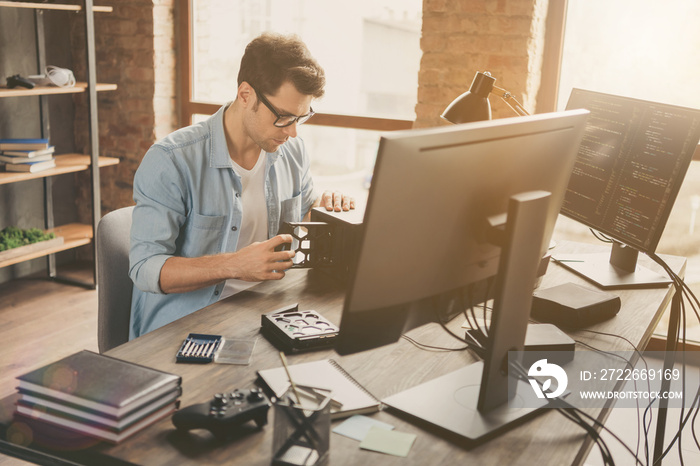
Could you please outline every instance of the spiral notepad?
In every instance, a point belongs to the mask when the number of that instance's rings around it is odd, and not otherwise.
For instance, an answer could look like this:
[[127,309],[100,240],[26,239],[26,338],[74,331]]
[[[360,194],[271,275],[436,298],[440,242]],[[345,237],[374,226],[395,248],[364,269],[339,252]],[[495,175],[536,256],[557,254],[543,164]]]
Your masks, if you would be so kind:
[[[331,390],[333,399],[343,404],[339,409],[331,411],[331,417],[335,419],[357,414],[371,413],[379,410],[381,403],[334,360],[329,359],[293,365],[289,366],[290,374],[296,385],[306,386]],[[289,380],[283,367],[258,371],[258,375],[262,380],[277,397],[282,397],[289,387]]]

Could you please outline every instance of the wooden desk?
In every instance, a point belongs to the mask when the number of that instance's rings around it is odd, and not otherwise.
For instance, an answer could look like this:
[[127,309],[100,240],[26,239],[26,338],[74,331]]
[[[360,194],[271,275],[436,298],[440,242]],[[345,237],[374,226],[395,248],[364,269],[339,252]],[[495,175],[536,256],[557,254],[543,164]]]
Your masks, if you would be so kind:
[[[292,270],[283,281],[263,283],[247,291],[215,304],[108,352],[109,355],[178,374],[183,377],[182,406],[208,401],[214,393],[253,386],[258,369],[278,367],[280,363],[277,351],[259,334],[260,314],[296,302],[304,309],[315,309],[334,322],[339,322],[344,294],[343,288],[316,271]],[[359,449],[359,442],[334,434],[331,438],[331,465],[378,464],[470,464],[489,465],[534,464],[582,464],[592,446],[582,429],[555,412],[546,412],[482,445],[471,447],[432,428],[422,428],[388,411],[382,411],[371,416],[395,426],[397,431],[416,433],[417,438],[407,458],[399,458]],[[150,465],[193,464],[270,464],[272,433],[272,410],[265,429],[228,443],[217,443],[205,430],[184,434],[177,433],[168,418],[119,445],[98,444],[79,452],[53,451],[57,456],[91,464],[120,464],[126,462]],[[431,352],[420,350],[402,338],[395,344],[362,353],[341,357],[331,350],[289,356],[290,364],[333,357],[376,397],[382,398],[455,370],[475,361],[468,352]],[[616,317],[591,329],[622,335],[640,347],[645,346],[673,295],[671,288],[621,291],[622,309]],[[188,332],[219,334],[233,338],[258,338],[250,366],[175,364],[175,354]],[[408,332],[411,337],[425,344],[456,347],[461,346],[434,323]],[[572,337],[601,349],[630,351],[629,345],[620,339],[578,331],[570,333]],[[547,287],[566,282],[586,283],[556,264],[551,264],[541,286]],[[0,401],[0,437],[7,438],[5,427],[12,422],[14,395]],[[13,455],[31,455],[43,450],[40,442],[36,441],[25,449],[4,442],[0,443],[0,451]],[[684,271],[686,259],[666,256],[667,261],[678,274]],[[564,252],[600,249],[596,246],[565,244],[558,246]],[[604,422],[609,411],[602,409],[588,409],[588,413]],[[658,270],[657,265],[642,257],[648,267]],[[459,318],[450,324],[456,329],[462,322]]]

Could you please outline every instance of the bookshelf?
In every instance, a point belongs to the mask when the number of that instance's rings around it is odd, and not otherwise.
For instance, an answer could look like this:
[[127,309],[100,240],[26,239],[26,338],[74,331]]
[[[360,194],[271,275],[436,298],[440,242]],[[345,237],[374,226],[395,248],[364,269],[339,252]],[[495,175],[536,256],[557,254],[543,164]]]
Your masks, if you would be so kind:
[[[45,66],[44,21],[44,12],[57,11],[72,11],[83,15],[85,31],[86,81],[76,83],[75,87],[59,87],[37,86],[32,89],[0,87],[0,98],[38,98],[42,113],[42,137],[49,138],[48,117],[48,100],[52,95],[82,93],[88,93],[88,130],[90,138],[90,154],[69,153],[55,155],[56,167],[36,173],[22,173],[0,172],[0,185],[23,182],[35,179],[43,179],[45,214],[44,229],[63,238],[63,241],[41,247],[29,248],[20,255],[14,255],[9,259],[0,259],[0,268],[42,257],[47,257],[47,267],[49,277],[95,289],[97,281],[97,268],[95,259],[92,282],[85,283],[59,277],[56,272],[55,253],[87,245],[92,245],[93,257],[97,258],[94,240],[96,227],[101,215],[100,184],[99,168],[119,164],[118,158],[99,156],[99,149],[97,111],[97,92],[113,91],[117,89],[117,84],[97,83],[96,74],[94,12],[109,13],[113,11],[112,6],[94,6],[92,0],[86,0],[78,4],[40,3],[0,1],[0,8],[30,9],[34,11],[37,42],[36,54],[38,69],[42,71]],[[52,178],[58,175],[86,171],[90,174],[90,195],[92,203],[91,223],[87,224],[74,223],[56,226],[53,220]],[[3,48],[0,44],[0,55]]]
[[[91,158],[87,155],[71,153],[73,154],[63,154],[55,156],[56,167],[36,173],[8,172],[0,172],[0,185],[11,183],[20,182],[32,179],[44,178],[63,174],[89,170],[91,163]],[[118,164],[120,159],[111,157],[98,157],[98,165],[100,168]]]

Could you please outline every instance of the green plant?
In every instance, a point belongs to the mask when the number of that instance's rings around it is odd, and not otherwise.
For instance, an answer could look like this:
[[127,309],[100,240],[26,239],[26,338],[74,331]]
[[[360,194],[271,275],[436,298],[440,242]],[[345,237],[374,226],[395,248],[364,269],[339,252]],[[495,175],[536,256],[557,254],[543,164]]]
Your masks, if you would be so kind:
[[55,233],[45,233],[41,230],[37,228],[23,229],[13,226],[9,226],[0,231],[0,252],[18,247],[43,241],[55,238]]

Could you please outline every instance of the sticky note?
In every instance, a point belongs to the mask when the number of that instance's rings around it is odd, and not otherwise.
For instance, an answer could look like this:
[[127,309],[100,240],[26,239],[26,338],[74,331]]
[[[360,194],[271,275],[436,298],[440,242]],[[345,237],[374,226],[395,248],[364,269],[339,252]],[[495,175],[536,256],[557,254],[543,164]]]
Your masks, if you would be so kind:
[[406,433],[383,429],[373,425],[360,445],[360,448],[375,451],[392,455],[406,457],[408,454],[412,445],[416,438],[415,434]]
[[350,438],[359,441],[365,440],[364,439],[371,427],[375,426],[386,430],[390,430],[394,429],[394,426],[380,421],[375,420],[369,417],[361,415],[354,415],[333,429],[333,432]]

